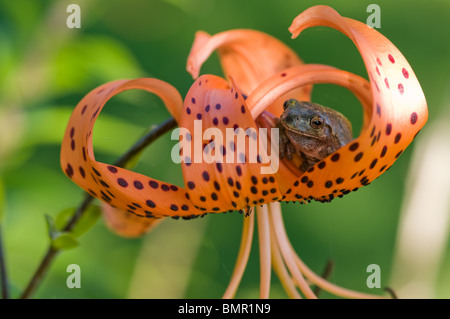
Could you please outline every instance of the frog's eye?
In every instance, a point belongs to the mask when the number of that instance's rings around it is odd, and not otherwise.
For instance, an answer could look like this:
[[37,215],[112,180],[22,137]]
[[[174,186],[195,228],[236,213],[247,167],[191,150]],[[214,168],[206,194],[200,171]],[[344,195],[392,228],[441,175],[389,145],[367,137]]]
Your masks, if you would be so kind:
[[324,122],[323,118],[319,116],[315,116],[310,119],[310,124],[312,128],[317,129],[321,128],[323,126],[323,122]]

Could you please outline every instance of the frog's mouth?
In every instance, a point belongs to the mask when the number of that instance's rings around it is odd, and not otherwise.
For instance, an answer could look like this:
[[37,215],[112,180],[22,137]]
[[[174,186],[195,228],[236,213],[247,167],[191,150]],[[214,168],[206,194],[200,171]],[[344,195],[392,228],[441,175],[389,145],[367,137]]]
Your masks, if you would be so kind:
[[282,121],[281,123],[287,132],[288,131],[293,134],[298,135],[296,136],[300,135],[311,138],[319,139],[324,140],[326,139],[326,136],[323,136],[311,134],[307,132],[300,132],[291,128],[286,126]]

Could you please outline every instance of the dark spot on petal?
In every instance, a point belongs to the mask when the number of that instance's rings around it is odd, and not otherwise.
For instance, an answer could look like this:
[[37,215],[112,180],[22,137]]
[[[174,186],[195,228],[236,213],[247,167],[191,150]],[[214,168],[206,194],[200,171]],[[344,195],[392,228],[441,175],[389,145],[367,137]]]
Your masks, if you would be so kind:
[[118,171],[116,167],[112,166],[108,166],[107,169],[112,173],[117,173]]
[[394,58],[390,53],[388,56],[388,57],[391,62],[391,63],[395,63],[395,59]]
[[388,148],[386,147],[388,146],[384,146],[381,152],[380,156],[381,158],[385,156]]
[[401,133],[397,133],[394,140],[394,144],[395,142],[396,144],[400,141],[401,137]]
[[159,185],[158,182],[151,180],[153,181],[149,181],[149,186],[155,189],[157,189]]
[[373,169],[377,163],[377,161],[379,160],[375,159],[371,162],[370,167],[370,169]]
[[134,181],[133,183],[135,188],[140,190],[143,189],[143,184],[139,181]]
[[390,123],[388,123],[386,127],[386,135],[390,135],[392,131],[392,124]]
[[402,72],[403,76],[407,79],[409,78],[409,72],[404,68],[402,68]]
[[370,136],[371,138],[374,134],[376,129],[376,126],[374,126],[371,132]]
[[80,165],[79,170],[80,174],[84,179],[85,177],[85,171],[84,170]]
[[339,159],[340,158],[340,154],[338,153],[336,153],[332,155],[331,159],[333,162],[337,162]]
[[318,163],[318,168],[321,169],[325,168],[326,164],[326,162],[322,161]]
[[94,168],[92,168],[92,169],[97,176],[101,176],[100,172],[97,172],[99,171]]
[[87,160],[86,155],[85,147],[82,147],[82,153],[84,162],[85,161]]
[[411,115],[410,122],[411,120],[411,124],[414,124],[412,125],[416,124],[417,120],[418,120],[418,116],[416,112],[413,112]]
[[119,185],[123,187],[127,187],[128,185],[127,181],[126,180],[122,178],[118,178],[117,181]]
[[110,187],[107,183],[102,180],[100,180],[100,184],[105,187],[108,188]]

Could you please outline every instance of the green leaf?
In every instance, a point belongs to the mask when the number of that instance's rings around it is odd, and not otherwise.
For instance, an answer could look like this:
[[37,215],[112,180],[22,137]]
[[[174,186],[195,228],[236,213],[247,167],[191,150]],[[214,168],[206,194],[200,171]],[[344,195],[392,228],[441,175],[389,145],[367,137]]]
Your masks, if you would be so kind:
[[62,231],[65,226],[70,219],[73,215],[75,211],[75,208],[68,208],[59,212],[56,216],[54,222],[55,228],[60,231]]
[[[50,216],[46,214],[46,219],[49,237],[51,242],[52,246],[57,249],[70,249],[75,247],[79,244],[77,239],[72,233],[64,231],[59,230],[56,226],[56,221]],[[67,209],[63,211],[57,216],[65,216],[70,213],[71,209]],[[60,220],[63,217],[59,217]]]
[[[77,238],[79,237],[93,227],[101,215],[100,208],[94,205],[90,205],[86,210],[73,228],[70,233]],[[56,217],[54,223],[55,227],[58,231],[62,231],[68,222],[74,214],[76,210],[75,208],[70,208],[62,210]]]
[[90,205],[84,213],[82,217],[80,218],[75,226],[72,231],[72,233],[75,237],[79,237],[83,234],[85,233],[93,227],[100,217],[101,216],[101,212],[99,206],[94,205]]
[[75,247],[79,245],[78,240],[71,233],[67,232],[59,232],[56,236],[56,237],[52,239],[52,246],[57,249],[70,249]]
[[47,227],[48,233],[50,240],[54,240],[53,239],[57,234],[58,232],[55,226],[55,222],[52,216],[46,214],[45,216],[46,220]]

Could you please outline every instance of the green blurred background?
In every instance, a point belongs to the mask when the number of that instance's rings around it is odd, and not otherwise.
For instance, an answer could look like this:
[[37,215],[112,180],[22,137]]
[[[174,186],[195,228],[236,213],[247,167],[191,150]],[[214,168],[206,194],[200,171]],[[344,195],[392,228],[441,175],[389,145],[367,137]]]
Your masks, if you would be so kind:
[[[372,1],[297,1],[186,0],[74,1],[81,6],[81,29],[66,28],[66,8],[72,1],[0,0],[0,187],[4,192],[2,225],[8,270],[13,296],[17,297],[27,283],[48,247],[45,215],[55,216],[64,209],[76,206],[82,199],[83,192],[63,174],[59,165],[60,145],[66,124],[75,105],[90,90],[106,82],[124,78],[155,77],[171,83],[184,95],[194,80],[185,70],[186,61],[196,30],[203,30],[213,34],[235,28],[251,28],[269,33],[292,47],[305,62],[329,64],[367,77],[362,60],[352,42],[337,31],[326,28],[309,29],[293,42],[287,29],[295,16],[310,6],[320,3],[330,5],[342,15],[365,22],[369,14],[365,10]],[[235,213],[211,215],[193,221],[167,220],[152,232],[140,239],[124,239],[110,232],[101,220],[80,239],[80,246],[60,254],[34,297],[43,298],[220,298],[232,273],[241,237],[242,215]],[[381,289],[367,289],[368,264],[380,264],[382,286],[390,285],[399,219],[410,162],[414,148],[414,143],[404,153],[392,168],[369,186],[329,204],[312,203],[306,206],[283,204],[284,217],[289,237],[300,256],[319,275],[331,258],[335,265],[330,281],[348,288],[379,294]],[[414,1],[378,0],[381,10],[381,32],[395,44],[409,61],[421,84],[428,102],[430,115],[428,125],[448,115],[450,75],[450,2],[442,0]],[[153,95],[130,91],[114,97],[102,113],[95,129],[94,142],[98,161],[113,162],[150,126],[161,122],[170,115]],[[170,162],[170,150],[175,143],[167,134],[145,151],[134,170],[182,186],[181,169]],[[361,125],[362,112],[357,100],[345,89],[329,85],[319,85],[314,88],[313,100],[340,110],[351,119],[357,133]],[[236,297],[257,298],[259,294],[259,265],[256,235],[251,257]],[[446,248],[440,262],[432,295],[442,298],[450,298],[450,250]],[[81,266],[81,289],[68,289],[66,266],[74,263]],[[215,54],[202,68],[202,73],[222,74]],[[286,296],[275,274],[272,279],[271,298],[282,298]]]

